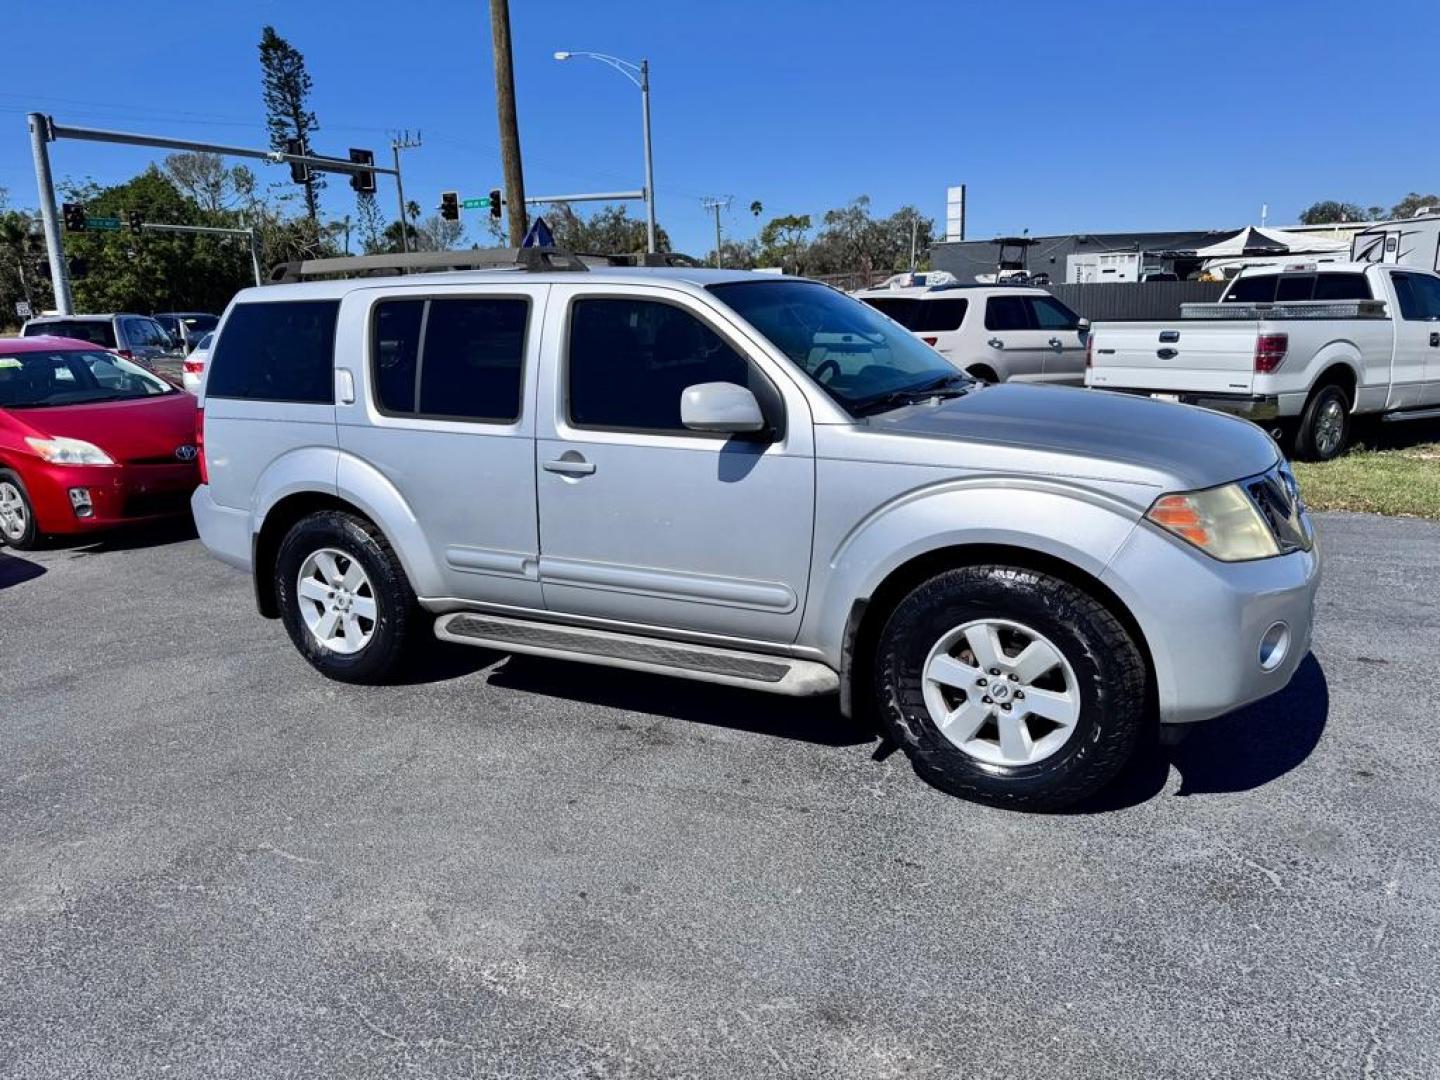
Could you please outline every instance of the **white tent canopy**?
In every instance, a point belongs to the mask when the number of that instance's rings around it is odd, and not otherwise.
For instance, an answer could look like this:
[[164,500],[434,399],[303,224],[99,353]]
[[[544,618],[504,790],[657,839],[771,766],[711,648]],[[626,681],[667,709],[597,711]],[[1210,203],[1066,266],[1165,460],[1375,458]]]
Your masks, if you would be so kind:
[[1248,226],[1235,235],[1205,247],[1193,250],[1193,256],[1205,259],[1229,259],[1248,255],[1263,256],[1283,256],[1309,254],[1330,254],[1349,251],[1350,241],[1288,231]]

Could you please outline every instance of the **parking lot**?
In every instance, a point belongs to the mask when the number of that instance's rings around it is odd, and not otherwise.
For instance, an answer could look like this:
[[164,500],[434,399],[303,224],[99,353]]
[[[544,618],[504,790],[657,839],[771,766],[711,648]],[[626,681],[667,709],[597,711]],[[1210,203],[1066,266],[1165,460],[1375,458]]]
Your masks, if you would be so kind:
[[446,648],[405,686],[360,689],[327,682],[305,665],[278,627],[255,614],[249,583],[179,531],[0,557],[0,1075],[22,1077],[559,1076],[563,1077],[1434,1076],[1440,1065],[1440,884],[1434,703],[1440,699],[1440,524],[1356,516],[1322,516],[1327,562],[1314,654],[1288,691],[1152,757],[1102,803],[1062,816],[1023,816],[939,795],[829,701],[800,702],[622,672]]

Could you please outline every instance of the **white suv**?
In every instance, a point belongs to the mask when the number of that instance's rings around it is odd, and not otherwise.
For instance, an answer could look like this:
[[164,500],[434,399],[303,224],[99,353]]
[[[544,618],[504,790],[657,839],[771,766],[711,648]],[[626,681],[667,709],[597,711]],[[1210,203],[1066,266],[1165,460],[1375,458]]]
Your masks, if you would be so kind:
[[1021,286],[943,285],[927,287],[869,289],[852,295],[890,317],[947,357],[953,364],[985,382],[1026,381],[1082,385],[1084,377],[1085,338],[1090,324],[1041,288]]

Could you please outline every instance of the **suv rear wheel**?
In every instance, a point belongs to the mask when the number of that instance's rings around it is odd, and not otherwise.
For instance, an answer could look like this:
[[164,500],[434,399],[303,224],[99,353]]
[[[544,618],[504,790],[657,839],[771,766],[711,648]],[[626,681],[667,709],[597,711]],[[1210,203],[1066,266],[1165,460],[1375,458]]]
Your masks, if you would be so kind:
[[363,518],[342,512],[328,511],[310,515],[294,525],[281,543],[276,564],[276,593],[282,620],[295,646],[316,669],[335,680],[357,683],[384,683],[399,667],[421,616],[412,590],[397,557],[377,527]]
[[1137,645],[1110,611],[1088,594],[1061,579],[1029,569],[998,565],[983,565],[944,571],[915,588],[896,607],[879,637],[874,680],[882,719],[891,738],[906,751],[919,775],[944,791],[988,803],[1032,810],[1058,810],[1097,792],[1120,772],[1139,746],[1146,721],[1146,671]]

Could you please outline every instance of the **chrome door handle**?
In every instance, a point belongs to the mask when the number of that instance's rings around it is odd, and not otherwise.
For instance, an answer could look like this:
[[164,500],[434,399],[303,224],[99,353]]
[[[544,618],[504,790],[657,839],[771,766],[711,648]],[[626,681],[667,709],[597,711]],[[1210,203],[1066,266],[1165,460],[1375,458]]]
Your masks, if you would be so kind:
[[596,470],[595,465],[577,457],[572,459],[563,458],[542,463],[542,468],[546,471],[569,476],[582,476],[594,474]]
[[1049,345],[1054,348],[1059,348],[1063,347],[1062,341],[1057,337],[1051,337],[1048,341]]
[[1429,337],[1429,345],[1432,347],[1440,347],[1440,333],[1431,333]]
[[986,342],[988,346],[999,349],[1004,347],[1004,343],[1001,339],[993,337]]

